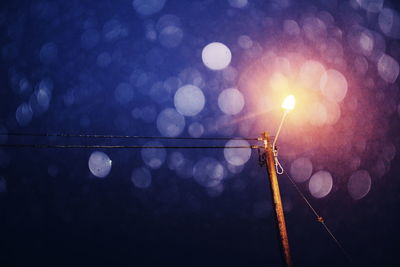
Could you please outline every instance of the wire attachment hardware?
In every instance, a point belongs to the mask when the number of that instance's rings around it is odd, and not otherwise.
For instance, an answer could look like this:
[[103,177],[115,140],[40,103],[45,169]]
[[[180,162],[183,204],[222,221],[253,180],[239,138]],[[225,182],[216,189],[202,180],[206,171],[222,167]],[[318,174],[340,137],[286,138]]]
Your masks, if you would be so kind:
[[284,173],[284,170],[282,166],[279,161],[278,156],[278,149],[275,145],[275,147],[273,147],[273,151],[274,157],[275,167],[277,174],[281,175],[282,174]]
[[266,154],[265,152],[261,152],[260,148],[259,147],[257,148],[258,154],[258,162],[260,167],[262,167],[266,165]]

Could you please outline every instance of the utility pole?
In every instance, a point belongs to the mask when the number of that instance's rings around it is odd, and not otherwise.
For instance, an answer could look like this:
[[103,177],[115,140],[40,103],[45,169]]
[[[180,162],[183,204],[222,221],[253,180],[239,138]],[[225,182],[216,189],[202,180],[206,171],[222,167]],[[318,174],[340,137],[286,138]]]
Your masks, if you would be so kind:
[[274,149],[272,144],[268,133],[265,132],[261,135],[264,143],[265,155],[265,162],[268,172],[268,174],[273,201],[273,205],[276,217],[279,233],[284,261],[287,267],[292,267],[293,265],[291,257],[288,237],[284,215],[283,207],[281,199],[280,191],[275,166]]

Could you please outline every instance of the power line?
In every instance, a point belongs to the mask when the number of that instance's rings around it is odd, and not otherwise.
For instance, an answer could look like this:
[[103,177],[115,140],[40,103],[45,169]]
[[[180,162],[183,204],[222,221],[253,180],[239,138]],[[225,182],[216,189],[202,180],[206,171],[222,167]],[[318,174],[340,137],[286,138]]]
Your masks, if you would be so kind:
[[171,140],[204,140],[210,141],[214,140],[217,141],[238,140],[255,141],[259,141],[259,138],[235,137],[175,137],[153,136],[145,136],[123,135],[115,135],[93,134],[86,134],[64,133],[24,133],[12,132],[8,133],[4,132],[0,134],[0,136],[7,136],[30,137],[73,137],[92,138],[115,139],[148,139]]
[[62,149],[73,149],[80,148],[91,149],[95,148],[102,149],[257,149],[260,147],[256,145],[242,146],[156,146],[124,145],[83,145],[75,144],[71,145],[53,144],[0,144],[0,147],[11,148],[11,147],[16,148],[26,148],[47,149],[51,148]]
[[[86,145],[74,144],[70,145],[58,144],[0,144],[0,147],[7,148],[23,148],[46,149],[76,149],[80,148],[89,149],[259,149],[264,147],[262,146],[255,145],[243,146],[162,146],[118,145]],[[17,132],[7,133],[2,132],[0,136],[36,137],[72,137],[93,138],[116,139],[147,139],[170,140],[206,140],[210,141],[213,140],[218,141],[235,140],[258,141],[263,140],[259,138],[221,137],[173,137],[151,136],[114,135],[84,134],[58,133],[15,133]],[[306,197],[288,173],[282,168],[285,174],[301,197],[316,217],[317,221],[321,223],[327,232],[345,256],[348,261],[353,264],[352,260],[341,244],[326,224],[324,220],[313,207]]]
[[317,221],[322,224],[322,225],[326,231],[344,255],[349,262],[353,265],[355,264],[350,256],[338,240],[333,233],[326,224],[323,217],[319,215],[320,214],[316,211],[307,198],[302,192],[300,189],[289,174],[288,174],[284,168],[282,168],[285,174],[288,178],[289,180],[295,188],[298,193],[316,217]]

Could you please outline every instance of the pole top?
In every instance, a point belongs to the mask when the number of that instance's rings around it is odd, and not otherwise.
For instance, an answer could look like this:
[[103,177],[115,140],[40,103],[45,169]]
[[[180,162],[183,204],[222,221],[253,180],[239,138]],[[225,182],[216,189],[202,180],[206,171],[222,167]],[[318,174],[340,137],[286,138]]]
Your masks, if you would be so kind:
[[270,136],[268,132],[264,132],[261,134],[262,138],[261,140],[264,141],[268,141],[269,143],[270,139]]

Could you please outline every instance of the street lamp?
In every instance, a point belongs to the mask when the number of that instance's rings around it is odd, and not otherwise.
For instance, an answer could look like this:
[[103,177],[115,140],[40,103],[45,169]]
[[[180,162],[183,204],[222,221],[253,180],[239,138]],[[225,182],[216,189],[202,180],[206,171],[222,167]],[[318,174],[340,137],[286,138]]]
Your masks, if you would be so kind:
[[274,152],[276,151],[275,146],[279,135],[282,128],[284,122],[289,112],[295,108],[295,97],[292,95],[288,95],[284,100],[282,103],[281,108],[283,108],[285,110],[282,117],[281,121],[276,134],[274,140],[272,147]]
[[265,162],[263,162],[267,167],[273,201],[273,205],[277,221],[280,238],[285,265],[289,267],[293,266],[292,259],[291,259],[289,243],[284,214],[283,208],[277,176],[277,169],[280,165],[277,158],[277,151],[275,145],[283,125],[285,119],[289,112],[294,109],[295,105],[295,97],[292,95],[288,95],[284,100],[281,106],[285,111],[283,115],[278,129],[273,142],[271,146],[270,138],[269,134],[265,131],[262,135],[262,139],[264,143],[265,154],[264,158]]
[[281,107],[287,111],[293,110],[295,107],[295,97],[292,95],[288,95],[284,100],[281,106]]

